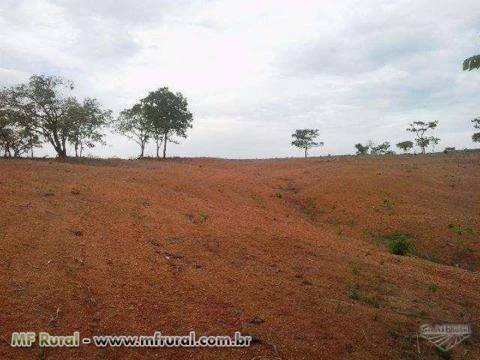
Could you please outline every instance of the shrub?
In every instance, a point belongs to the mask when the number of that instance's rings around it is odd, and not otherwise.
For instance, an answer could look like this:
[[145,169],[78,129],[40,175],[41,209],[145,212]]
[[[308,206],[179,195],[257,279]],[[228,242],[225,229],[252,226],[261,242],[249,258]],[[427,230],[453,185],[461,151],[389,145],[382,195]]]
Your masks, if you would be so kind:
[[465,227],[461,225],[455,224],[449,224],[448,227],[450,230],[451,231],[459,235],[465,235],[463,234],[472,235],[474,234],[473,228]]
[[388,241],[388,246],[391,253],[396,255],[407,256],[415,254],[415,243],[410,239],[406,235],[399,232],[396,232],[387,237]]
[[356,288],[350,288],[349,293],[349,298],[353,300],[359,300],[360,298],[360,296]]
[[200,217],[200,221],[202,222],[206,222],[208,220],[209,216],[207,213],[203,212],[202,211],[199,215]]

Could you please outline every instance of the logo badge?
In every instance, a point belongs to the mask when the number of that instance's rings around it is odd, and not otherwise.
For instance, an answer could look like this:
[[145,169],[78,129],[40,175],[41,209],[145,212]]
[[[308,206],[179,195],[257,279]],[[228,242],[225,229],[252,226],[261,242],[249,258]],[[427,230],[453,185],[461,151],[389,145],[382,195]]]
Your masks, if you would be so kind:
[[433,325],[425,324],[420,326],[419,335],[433,344],[438,348],[444,351],[448,351],[463,341],[471,336],[472,332],[470,325],[462,324],[447,324]]

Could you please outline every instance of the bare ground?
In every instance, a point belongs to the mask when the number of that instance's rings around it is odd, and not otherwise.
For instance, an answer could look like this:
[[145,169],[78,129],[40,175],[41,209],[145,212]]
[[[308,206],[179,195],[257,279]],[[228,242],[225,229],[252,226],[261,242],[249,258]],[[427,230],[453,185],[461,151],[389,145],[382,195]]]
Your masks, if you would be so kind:
[[[276,160],[249,160],[183,159],[164,161],[54,161],[0,160],[0,359],[264,359],[438,359],[438,353],[424,340],[418,341],[423,354],[418,354],[416,332],[421,323],[472,323],[475,337],[454,349],[453,359],[480,359],[480,275],[480,153],[463,153],[435,156],[346,157]],[[256,336],[257,342],[247,349],[157,349],[96,348],[92,345],[71,349],[10,348],[10,336],[12,331],[43,331],[64,336],[78,330],[83,335],[149,335],[158,330],[167,335],[184,335],[193,330],[202,335],[231,335],[236,331]],[[411,257],[391,255],[382,238],[397,230],[415,240],[417,254]]]

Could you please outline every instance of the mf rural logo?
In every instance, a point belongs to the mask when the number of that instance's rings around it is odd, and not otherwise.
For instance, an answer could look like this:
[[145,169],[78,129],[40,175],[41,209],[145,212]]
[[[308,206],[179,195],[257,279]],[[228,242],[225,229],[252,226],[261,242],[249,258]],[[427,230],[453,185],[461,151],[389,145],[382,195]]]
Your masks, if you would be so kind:
[[438,348],[444,351],[448,351],[465,340],[471,336],[472,332],[470,325],[460,324],[449,324],[433,325],[425,324],[420,326],[419,333],[420,337],[424,338],[433,344]]

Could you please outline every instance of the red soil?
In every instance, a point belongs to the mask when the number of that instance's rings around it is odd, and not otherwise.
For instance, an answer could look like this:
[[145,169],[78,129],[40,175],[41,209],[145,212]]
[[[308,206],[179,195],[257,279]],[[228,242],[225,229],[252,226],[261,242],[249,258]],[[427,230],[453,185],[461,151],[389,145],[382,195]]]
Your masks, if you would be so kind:
[[[242,161],[203,159],[158,161],[93,161],[71,162],[14,160],[0,160],[0,359],[279,359],[437,359],[436,351],[424,340],[419,340],[424,355],[418,355],[415,335],[421,323],[471,323],[478,334],[480,322],[480,154],[467,153],[416,157],[334,157],[303,160],[268,160]],[[11,348],[9,344],[12,331],[44,331],[63,336],[78,330],[83,337],[101,334],[151,335],[156,330],[168,335],[184,335],[194,329],[198,335],[231,335],[236,331],[257,336],[260,342],[244,349],[168,349],[96,348],[91,344],[72,349]],[[390,254],[387,247],[376,238],[399,230],[416,240],[417,255],[410,258]],[[455,349],[453,356],[480,360],[480,337],[475,336]],[[255,317],[265,320],[261,324],[250,323]]]

